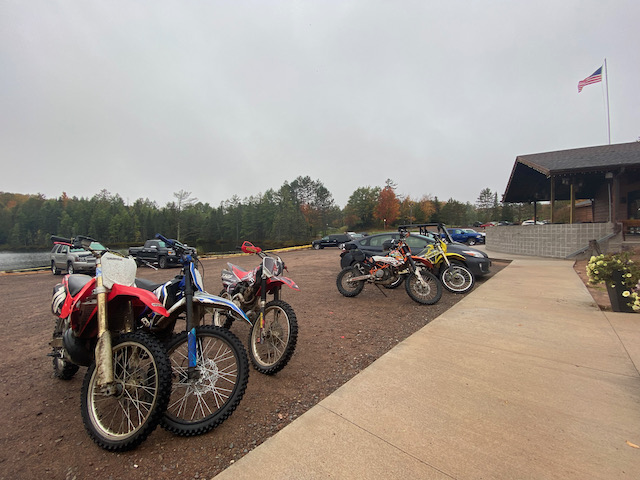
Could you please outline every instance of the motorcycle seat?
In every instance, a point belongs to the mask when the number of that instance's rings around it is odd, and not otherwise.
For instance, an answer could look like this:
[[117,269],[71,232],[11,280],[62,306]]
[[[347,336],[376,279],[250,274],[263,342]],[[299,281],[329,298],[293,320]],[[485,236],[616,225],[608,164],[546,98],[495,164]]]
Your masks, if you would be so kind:
[[153,292],[154,291],[159,287],[163,285],[163,283],[156,283],[149,280],[144,279],[140,278],[136,278],[135,281],[135,286],[139,288]]
[[69,291],[72,297],[78,294],[85,285],[90,282],[93,278],[92,276],[83,274],[72,274],[68,276],[68,285]]
[[229,264],[230,267],[232,267],[233,273],[237,278],[241,280],[241,281],[247,279],[252,273],[256,278],[260,276],[260,271],[261,267],[258,267],[257,271],[256,269],[249,271],[245,270],[238,266],[233,264]]

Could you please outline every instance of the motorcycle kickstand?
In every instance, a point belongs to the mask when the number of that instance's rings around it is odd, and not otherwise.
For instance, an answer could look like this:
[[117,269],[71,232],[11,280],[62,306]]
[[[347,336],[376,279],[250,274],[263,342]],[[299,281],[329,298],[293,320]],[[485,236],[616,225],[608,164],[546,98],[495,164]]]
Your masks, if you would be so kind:
[[382,294],[386,297],[387,297],[386,293],[384,291],[380,286],[379,284],[375,283],[375,285]]

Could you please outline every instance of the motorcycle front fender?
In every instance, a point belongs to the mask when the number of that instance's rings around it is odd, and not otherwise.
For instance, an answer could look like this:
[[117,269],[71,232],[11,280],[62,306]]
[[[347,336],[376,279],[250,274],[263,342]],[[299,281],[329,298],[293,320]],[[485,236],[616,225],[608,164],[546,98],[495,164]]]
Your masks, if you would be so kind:
[[293,290],[300,291],[300,290],[296,283],[291,279],[287,277],[279,276],[275,276],[268,279],[268,284],[267,289],[270,290],[272,285],[277,284],[282,284],[286,285]]
[[139,307],[147,308],[156,314],[164,317],[169,316],[169,313],[156,296],[156,295],[149,291],[137,287],[114,284],[107,296],[107,303],[119,296],[125,296],[130,297],[133,301],[134,308]]
[[241,318],[248,322],[251,326],[251,322],[244,312],[236,304],[229,300],[203,291],[194,292],[193,300],[194,304],[200,304],[206,306],[213,306],[225,310],[231,311]]
[[423,265],[430,269],[433,269],[434,267],[433,263],[423,257],[415,256],[410,257],[413,259],[415,263]]

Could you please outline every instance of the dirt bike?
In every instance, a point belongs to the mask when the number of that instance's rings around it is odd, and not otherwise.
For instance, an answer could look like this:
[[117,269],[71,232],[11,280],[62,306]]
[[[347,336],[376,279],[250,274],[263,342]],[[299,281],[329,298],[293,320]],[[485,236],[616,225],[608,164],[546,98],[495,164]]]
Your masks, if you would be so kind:
[[434,272],[439,272],[439,277],[445,289],[453,293],[465,293],[471,290],[475,284],[475,278],[473,274],[464,264],[465,257],[463,255],[448,252],[446,243],[438,236],[435,236],[435,244],[429,246],[416,255],[430,261],[434,266]]
[[[294,290],[300,291],[293,279],[282,276],[287,267],[279,256],[266,253],[246,240],[241,247],[242,252],[257,254],[261,259],[261,264],[250,272],[228,262],[228,269],[222,269],[222,278],[223,288],[220,295],[232,301],[246,313],[252,323],[249,339],[249,356],[255,369],[264,374],[272,375],[284,368],[291,358],[296,347],[298,332],[297,318],[292,307],[280,298],[281,287],[285,285]],[[214,324],[230,328],[234,317],[229,314],[214,316]],[[274,296],[272,300],[267,302],[267,294]]]
[[70,380],[81,366],[88,366],[81,392],[81,412],[84,425],[91,438],[102,448],[113,451],[123,451],[136,447],[157,427],[167,406],[171,387],[171,368],[165,349],[155,337],[141,329],[140,317],[146,310],[165,316],[166,312],[153,293],[134,287],[136,268],[135,261],[109,251],[92,249],[93,240],[88,237],[77,237],[73,240],[52,236],[53,241],[62,242],[91,251],[96,258],[96,275],[68,274],[54,287],[51,304],[52,311],[57,318],[51,343],[54,373],[59,379]]
[[167,343],[167,351],[170,359],[173,378],[170,401],[161,423],[166,430],[182,436],[191,436],[206,433],[220,424],[230,416],[239,404],[247,387],[249,372],[247,356],[241,341],[230,331],[220,327],[202,324],[206,313],[231,312],[237,318],[250,322],[242,310],[229,300],[207,293],[203,287],[203,279],[197,267],[199,261],[195,249],[157,233],[156,237],[172,247],[180,257],[182,272],[168,282],[161,284],[138,278],[135,283],[141,288],[152,291],[168,311],[165,315],[150,314],[146,320],[146,325],[149,330],[165,337],[174,330],[177,321],[184,319],[186,323],[185,330],[169,339]]
[[[447,252],[447,245],[439,236],[433,235],[434,244],[428,246],[415,256],[423,258],[429,261],[433,265],[431,269],[434,274],[439,278],[445,289],[453,293],[465,293],[471,290],[475,284],[475,278],[473,274],[464,264],[464,256],[456,253]],[[405,275],[400,275],[397,280],[384,287],[390,289],[397,288],[404,281]]]
[[355,297],[363,290],[365,282],[383,286],[405,281],[405,286],[408,296],[418,303],[429,305],[437,303],[442,295],[442,286],[439,280],[429,271],[434,267],[429,260],[411,255],[411,250],[405,240],[409,232],[401,231],[399,240],[390,241],[388,245],[389,252],[385,255],[369,255],[357,249],[357,246],[352,244],[347,246],[357,250],[353,257],[357,260],[355,264],[342,270],[337,277],[336,282],[339,292],[346,297]]

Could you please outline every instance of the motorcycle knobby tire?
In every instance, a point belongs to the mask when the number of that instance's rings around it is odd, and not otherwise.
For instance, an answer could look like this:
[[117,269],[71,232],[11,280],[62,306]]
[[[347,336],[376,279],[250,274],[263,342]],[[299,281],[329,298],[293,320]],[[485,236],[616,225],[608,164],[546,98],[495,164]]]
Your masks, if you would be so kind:
[[352,266],[344,268],[338,275],[336,281],[338,290],[344,297],[354,297],[361,293],[364,287],[365,282],[364,280],[356,281],[352,281],[350,279],[361,275],[358,269]]
[[231,331],[220,326],[196,326],[197,357],[196,362],[196,378],[188,378],[188,336],[186,331],[175,335],[168,345],[167,350],[171,364],[172,374],[171,399],[162,419],[162,427],[168,431],[181,436],[192,436],[204,434],[224,422],[234,411],[242,399],[248,383],[249,369],[246,352],[242,343]]
[[83,382],[81,394],[81,413],[85,427],[89,435],[100,447],[110,451],[123,451],[135,448],[157,427],[168,404],[171,386],[171,367],[165,349],[159,341],[146,332],[139,331],[124,334],[114,338],[112,344],[115,392],[111,395],[102,392],[97,383],[97,371],[95,361],[89,366]]
[[[439,279],[424,267],[417,267],[415,272],[409,273],[405,280],[405,286],[407,293],[411,299],[418,303],[426,305],[432,305],[438,302],[442,296],[442,285]],[[422,278],[422,281],[418,276],[419,274]]]
[[255,369],[262,374],[272,375],[283,369],[292,357],[297,343],[298,331],[297,319],[293,309],[289,304],[281,300],[272,300],[265,305],[265,327],[261,336],[259,319],[254,322],[249,335],[249,357]]

